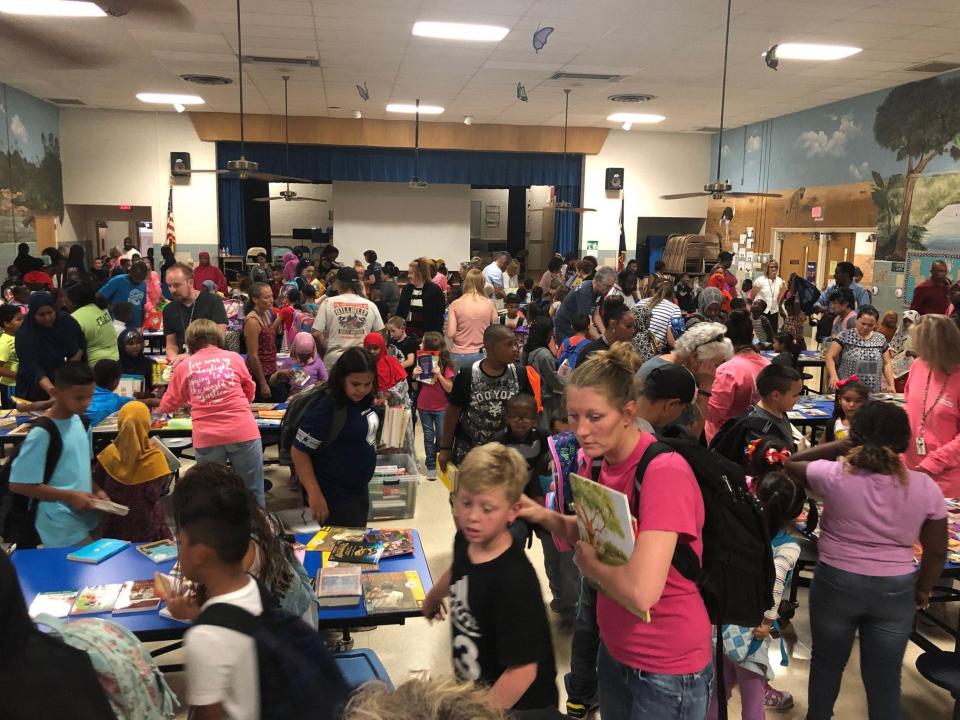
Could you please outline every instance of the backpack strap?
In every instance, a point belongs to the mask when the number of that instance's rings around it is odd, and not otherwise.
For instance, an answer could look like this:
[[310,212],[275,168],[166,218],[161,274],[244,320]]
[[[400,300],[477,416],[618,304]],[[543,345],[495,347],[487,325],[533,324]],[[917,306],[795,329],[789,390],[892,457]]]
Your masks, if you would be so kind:
[[[54,421],[46,415],[42,415],[35,420],[34,427],[38,427],[46,431],[49,437],[49,443],[46,455],[42,484],[47,484],[50,482],[62,455],[63,447],[63,443],[61,435]],[[81,415],[85,428],[89,428],[89,421]]]
[[323,446],[327,446],[337,439],[345,426],[348,414],[348,410],[347,406],[339,406],[334,403],[331,423],[326,438],[324,439]]
[[[236,631],[251,637],[255,632],[260,618],[240,607],[229,603],[215,603],[203,610],[192,625],[212,625]],[[262,607],[262,612],[265,613],[269,610],[277,607],[277,601],[260,581],[257,581]]]

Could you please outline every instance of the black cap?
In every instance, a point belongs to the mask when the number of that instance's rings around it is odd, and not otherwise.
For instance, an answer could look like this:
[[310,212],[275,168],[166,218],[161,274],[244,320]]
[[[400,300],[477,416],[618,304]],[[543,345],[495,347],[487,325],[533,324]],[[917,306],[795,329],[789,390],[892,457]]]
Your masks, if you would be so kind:
[[734,253],[727,251],[723,251],[719,253],[719,260],[728,260],[732,261],[734,257]]
[[692,373],[685,366],[669,363],[655,368],[649,373],[646,382],[655,385],[658,399],[676,399],[688,404],[695,401],[697,390],[697,383]]
[[359,282],[359,277],[357,271],[351,267],[341,267],[337,272],[337,281],[354,283]]

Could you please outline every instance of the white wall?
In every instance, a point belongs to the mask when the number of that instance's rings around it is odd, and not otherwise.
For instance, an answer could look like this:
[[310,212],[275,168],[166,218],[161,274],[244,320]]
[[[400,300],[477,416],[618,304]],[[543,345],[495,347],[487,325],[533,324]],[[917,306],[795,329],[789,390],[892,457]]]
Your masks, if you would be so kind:
[[[495,242],[507,242],[507,225],[509,194],[509,189],[472,189],[469,196],[472,201],[481,201],[480,240]],[[499,224],[495,227],[488,227],[486,220],[488,206],[499,206],[500,216]]]
[[[309,197],[322,199],[327,202],[304,202],[270,201],[270,225],[271,235],[290,235],[293,228],[318,228],[327,229],[331,224],[328,213],[334,209],[332,199],[333,189],[331,184],[292,184],[288,187],[300,197]],[[269,183],[269,196],[278,197],[280,192],[286,190],[287,185],[283,183]]]
[[[169,152],[174,151],[190,151],[192,168],[210,169],[215,167],[215,143],[199,141],[189,117],[171,112],[138,112],[72,109],[60,109],[61,150],[65,204],[90,205],[131,205],[150,206],[159,244],[163,242],[169,185]],[[218,245],[216,178],[215,174],[196,174],[187,179],[178,179],[173,191],[174,215],[179,259],[195,259],[200,249],[216,253]],[[62,247],[78,241],[91,241],[83,227],[76,227],[66,217],[58,235],[58,245]]]
[[335,206],[334,243],[340,251],[340,261],[346,264],[362,258],[362,252],[367,249],[375,249],[381,262],[391,260],[404,269],[409,261],[419,256],[443,257],[450,268],[470,257],[470,186],[464,185],[434,184],[422,189],[411,188],[405,183],[341,182],[333,182],[333,198]]
[[628,258],[635,255],[637,217],[706,217],[707,203],[705,198],[669,201],[661,199],[660,195],[700,190],[708,180],[710,136],[702,134],[692,134],[612,130],[598,155],[586,155],[584,173],[584,207],[596,208],[596,212],[583,213],[580,253],[585,253],[587,240],[598,240],[599,259],[615,257],[618,250],[619,238],[620,192],[605,190],[605,172],[607,167],[624,167],[625,232]]

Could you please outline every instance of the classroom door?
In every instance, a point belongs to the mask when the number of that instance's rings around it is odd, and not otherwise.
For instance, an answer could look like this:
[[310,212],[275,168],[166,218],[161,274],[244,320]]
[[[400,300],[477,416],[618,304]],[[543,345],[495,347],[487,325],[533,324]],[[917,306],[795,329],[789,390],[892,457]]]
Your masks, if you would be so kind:
[[830,238],[827,242],[827,273],[826,277],[828,281],[832,280],[837,263],[843,261],[854,262],[855,233],[851,232],[841,232],[839,233],[829,233]]
[[[802,277],[807,277],[807,267],[810,262],[816,264],[819,250],[819,240],[812,239],[810,232],[786,232],[781,244],[779,261],[781,277],[786,281],[794,273]],[[816,274],[812,282],[817,283]]]

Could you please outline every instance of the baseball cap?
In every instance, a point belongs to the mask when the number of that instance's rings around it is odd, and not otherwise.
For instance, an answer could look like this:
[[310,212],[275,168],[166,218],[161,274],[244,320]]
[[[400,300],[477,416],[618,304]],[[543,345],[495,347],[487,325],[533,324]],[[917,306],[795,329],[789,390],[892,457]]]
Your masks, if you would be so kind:
[[341,267],[337,272],[337,280],[343,282],[359,282],[359,277],[357,271],[351,267]]
[[695,401],[697,393],[697,386],[695,378],[685,366],[669,363],[653,369],[647,377],[646,382],[656,386],[656,396],[660,399],[676,399],[688,404]]
[[201,251],[200,253],[199,251],[198,257],[201,258],[210,259],[210,256],[209,252],[205,251]]

